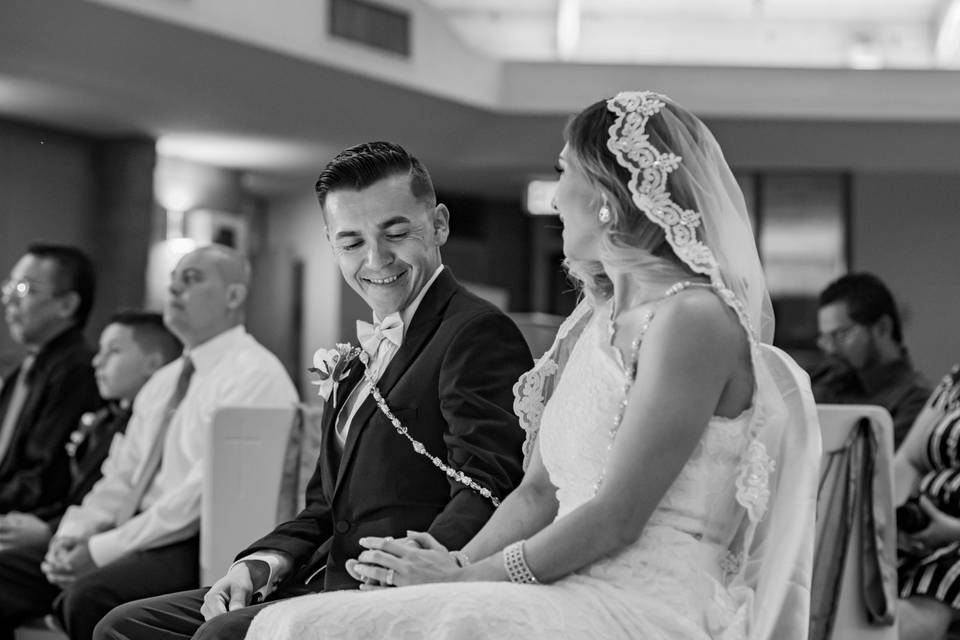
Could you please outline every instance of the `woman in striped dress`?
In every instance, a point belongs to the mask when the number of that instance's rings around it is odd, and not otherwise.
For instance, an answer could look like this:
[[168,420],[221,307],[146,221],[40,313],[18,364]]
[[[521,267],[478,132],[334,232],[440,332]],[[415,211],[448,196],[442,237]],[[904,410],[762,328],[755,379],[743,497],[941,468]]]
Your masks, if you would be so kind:
[[912,486],[911,498],[897,510],[900,546],[898,571],[900,595],[898,614],[901,640],[935,640],[946,637],[948,627],[955,616],[960,616],[960,365],[943,379],[914,423],[895,460],[895,470],[898,486]]

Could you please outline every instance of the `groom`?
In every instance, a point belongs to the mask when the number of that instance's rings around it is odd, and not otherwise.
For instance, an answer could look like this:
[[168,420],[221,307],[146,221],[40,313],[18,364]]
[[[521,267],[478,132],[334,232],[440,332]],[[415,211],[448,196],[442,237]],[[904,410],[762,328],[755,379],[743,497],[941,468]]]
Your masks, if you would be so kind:
[[[491,497],[502,500],[520,480],[522,431],[512,411],[512,385],[531,364],[530,353],[518,329],[501,311],[465,290],[441,263],[440,249],[449,235],[449,211],[437,202],[430,177],[420,162],[397,145],[385,141],[357,145],[338,154],[321,173],[316,188],[327,231],[344,279],[367,302],[378,325],[358,329],[369,363],[352,360],[324,410],[320,460],[307,489],[306,508],[293,520],[282,524],[242,552],[227,574],[210,588],[137,601],[114,609],[97,627],[95,638],[188,638],[241,639],[258,609],[280,599],[317,591],[357,588],[358,584],[345,570],[345,562],[361,553],[361,536],[404,536],[407,530],[427,531],[450,550],[460,549],[484,524],[494,509]],[[385,401],[385,406],[433,460],[415,451],[413,444],[388,419],[364,376],[365,367]],[[470,478],[449,477],[437,462]]]

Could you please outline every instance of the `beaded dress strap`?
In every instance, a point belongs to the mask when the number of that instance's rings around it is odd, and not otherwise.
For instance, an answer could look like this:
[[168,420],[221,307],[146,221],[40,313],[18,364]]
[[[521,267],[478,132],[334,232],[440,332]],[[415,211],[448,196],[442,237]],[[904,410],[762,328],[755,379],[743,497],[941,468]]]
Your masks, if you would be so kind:
[[[629,391],[635,381],[636,375],[639,350],[644,336],[654,316],[655,309],[664,300],[692,286],[698,286],[715,289],[714,285],[707,283],[701,283],[690,281],[680,281],[670,287],[659,297],[652,300],[653,306],[645,313],[638,336],[631,342],[630,351],[630,367],[625,366],[619,349],[613,345],[615,336],[614,315],[615,308],[612,304],[608,324],[608,340],[625,374],[625,378],[622,396],[617,413],[609,430],[606,448],[608,459],[625,413]],[[599,491],[606,474],[605,465],[593,486],[594,496]]]
[[608,344],[613,350],[619,364],[627,374],[628,384],[632,384],[635,379],[637,369],[639,350],[643,339],[655,314],[657,307],[665,300],[691,287],[701,287],[715,289],[714,284],[703,282],[681,281],[672,285],[659,297],[651,300],[652,306],[644,315],[638,334],[631,343],[628,354],[629,358],[629,365],[624,361],[623,354],[614,344],[616,330],[615,325],[615,307],[611,303],[610,315],[608,322]]

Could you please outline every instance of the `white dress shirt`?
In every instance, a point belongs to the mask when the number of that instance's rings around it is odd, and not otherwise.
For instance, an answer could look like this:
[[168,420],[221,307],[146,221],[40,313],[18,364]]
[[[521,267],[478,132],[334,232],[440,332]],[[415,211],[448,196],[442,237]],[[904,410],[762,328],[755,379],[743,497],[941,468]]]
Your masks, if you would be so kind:
[[115,439],[103,467],[103,476],[79,505],[67,509],[56,535],[88,538],[91,556],[98,566],[103,566],[130,552],[169,544],[189,538],[198,531],[201,506],[202,462],[214,413],[220,406],[288,406],[298,401],[297,392],[279,360],[240,326],[228,330],[189,351],[189,355],[196,369],[185,396],[174,414],[165,438],[162,462],[140,505],[140,512],[122,525],[116,526],[117,513],[140,475],[162,422],[164,409],[176,386],[183,364],[181,358],[157,371],[138,393],[125,434]]
[[[336,431],[337,441],[341,453],[345,443],[354,417],[366,398],[370,395],[371,387],[367,380],[363,377],[348,397],[341,408],[339,413],[348,412],[346,421],[342,429]],[[372,371],[376,372],[375,379],[379,379],[400,348],[385,338],[381,343],[377,352],[370,364]],[[403,336],[405,337],[413,317],[427,292],[444,268],[441,264],[410,304],[400,312],[401,319],[403,323]],[[372,319],[375,325],[383,320],[374,314]],[[335,423],[340,423],[339,417]]]

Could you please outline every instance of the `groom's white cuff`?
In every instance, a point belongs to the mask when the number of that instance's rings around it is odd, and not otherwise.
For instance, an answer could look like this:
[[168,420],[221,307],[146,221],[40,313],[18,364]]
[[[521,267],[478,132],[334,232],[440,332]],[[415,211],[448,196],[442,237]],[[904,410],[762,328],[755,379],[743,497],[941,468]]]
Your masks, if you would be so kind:
[[283,577],[278,575],[280,569],[281,559],[275,554],[263,551],[257,551],[236,561],[231,565],[230,569],[246,561],[251,561],[258,560],[267,564],[269,568],[269,574],[265,585],[254,591],[254,594],[259,595],[261,602],[271,593],[275,590]]

